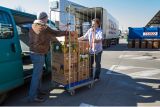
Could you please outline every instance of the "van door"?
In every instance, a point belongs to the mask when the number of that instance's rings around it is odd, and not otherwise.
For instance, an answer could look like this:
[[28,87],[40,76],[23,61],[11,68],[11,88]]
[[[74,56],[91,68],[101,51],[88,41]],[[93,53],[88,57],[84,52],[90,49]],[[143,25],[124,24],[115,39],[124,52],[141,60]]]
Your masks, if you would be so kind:
[[21,56],[21,52],[20,43],[19,43],[17,31],[14,20],[13,19],[9,10],[5,8],[0,8],[0,94],[1,94],[18,86],[22,84],[23,82],[23,70]]

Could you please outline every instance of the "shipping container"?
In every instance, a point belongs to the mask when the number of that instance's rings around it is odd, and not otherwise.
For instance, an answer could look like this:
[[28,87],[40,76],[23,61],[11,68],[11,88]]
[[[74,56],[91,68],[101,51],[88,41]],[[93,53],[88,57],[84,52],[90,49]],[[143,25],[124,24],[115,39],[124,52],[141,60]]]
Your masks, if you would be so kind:
[[160,39],[160,27],[147,27],[133,28],[129,27],[129,30],[128,39]]

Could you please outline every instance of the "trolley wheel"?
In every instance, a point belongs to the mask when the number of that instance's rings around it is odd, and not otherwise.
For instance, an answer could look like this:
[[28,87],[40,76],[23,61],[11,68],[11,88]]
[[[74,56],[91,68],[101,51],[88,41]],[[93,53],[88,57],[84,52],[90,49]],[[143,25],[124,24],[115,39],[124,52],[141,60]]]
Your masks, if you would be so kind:
[[88,88],[92,88],[93,87],[93,83],[92,83],[88,85]]
[[75,95],[75,90],[71,90],[70,93],[71,96]]

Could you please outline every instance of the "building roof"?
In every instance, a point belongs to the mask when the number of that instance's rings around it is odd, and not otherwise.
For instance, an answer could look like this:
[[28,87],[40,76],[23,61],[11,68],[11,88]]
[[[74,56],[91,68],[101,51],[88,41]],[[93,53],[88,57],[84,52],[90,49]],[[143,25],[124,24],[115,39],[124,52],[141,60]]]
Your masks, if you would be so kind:
[[146,27],[155,26],[160,26],[160,9],[153,18],[147,23]]

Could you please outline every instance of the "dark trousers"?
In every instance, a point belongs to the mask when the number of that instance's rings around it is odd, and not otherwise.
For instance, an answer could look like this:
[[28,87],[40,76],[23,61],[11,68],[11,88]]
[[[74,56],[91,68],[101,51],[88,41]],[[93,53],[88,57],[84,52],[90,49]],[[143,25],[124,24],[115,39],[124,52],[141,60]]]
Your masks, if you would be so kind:
[[91,54],[90,57],[90,77],[93,78],[93,68],[94,60],[95,58],[95,63],[96,65],[95,70],[96,68],[95,73],[94,79],[99,79],[100,74],[101,70],[101,59],[102,51],[98,53],[94,55],[95,54]]

